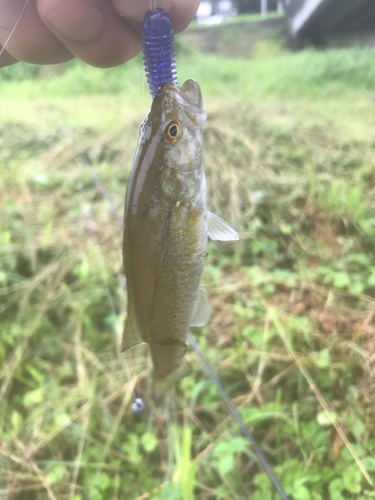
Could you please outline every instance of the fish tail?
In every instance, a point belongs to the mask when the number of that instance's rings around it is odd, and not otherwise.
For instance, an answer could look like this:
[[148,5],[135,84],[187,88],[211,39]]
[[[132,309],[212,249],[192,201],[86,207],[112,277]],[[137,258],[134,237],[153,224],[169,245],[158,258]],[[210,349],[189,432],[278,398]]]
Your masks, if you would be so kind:
[[179,368],[163,379],[159,379],[154,377],[152,385],[152,399],[156,407],[158,407],[163,404],[166,395],[173,385],[179,380],[190,375],[192,371],[191,364],[185,359],[183,359]]

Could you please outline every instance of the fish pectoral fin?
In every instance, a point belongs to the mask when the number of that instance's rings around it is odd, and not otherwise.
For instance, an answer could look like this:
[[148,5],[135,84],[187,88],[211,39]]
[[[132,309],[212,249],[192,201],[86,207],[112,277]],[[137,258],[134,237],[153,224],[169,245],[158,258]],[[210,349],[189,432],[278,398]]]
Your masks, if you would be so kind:
[[131,316],[126,319],[121,348],[121,353],[143,343],[145,343],[134,324],[132,320]]
[[218,216],[210,212],[207,212],[208,224],[208,236],[213,240],[228,241],[232,241],[239,240],[239,236],[237,232],[232,228],[231,228],[227,222]]
[[194,308],[190,322],[190,326],[203,326],[207,324],[210,318],[212,310],[209,300],[205,294],[205,290],[203,286],[199,285],[198,289],[197,296]]

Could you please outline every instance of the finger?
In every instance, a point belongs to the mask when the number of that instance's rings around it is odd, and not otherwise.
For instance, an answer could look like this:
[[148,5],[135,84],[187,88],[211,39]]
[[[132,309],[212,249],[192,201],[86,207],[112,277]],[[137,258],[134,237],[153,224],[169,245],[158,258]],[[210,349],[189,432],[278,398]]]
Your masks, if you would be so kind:
[[[199,6],[200,0],[157,0],[157,7],[162,7],[167,11],[171,19],[172,25],[175,33],[178,33],[184,30],[191,22]],[[142,24],[145,14],[150,8],[150,0],[112,0],[114,7],[120,16],[135,22],[140,26]]]
[[109,0],[38,0],[38,12],[45,23],[62,43],[76,56],[93,66],[102,67],[111,67],[124,63],[136,55],[141,49],[140,35],[117,14]]
[[0,68],[2,68],[13,64],[17,62],[18,62],[18,60],[11,56],[7,51],[3,50],[3,48],[0,44]]
[[28,0],[27,5],[25,0],[0,0],[0,43],[4,45],[6,42],[6,51],[16,59],[31,63],[40,64],[49,64],[62,62],[71,59],[73,56],[50,31],[44,24],[39,17],[36,7],[36,0]]

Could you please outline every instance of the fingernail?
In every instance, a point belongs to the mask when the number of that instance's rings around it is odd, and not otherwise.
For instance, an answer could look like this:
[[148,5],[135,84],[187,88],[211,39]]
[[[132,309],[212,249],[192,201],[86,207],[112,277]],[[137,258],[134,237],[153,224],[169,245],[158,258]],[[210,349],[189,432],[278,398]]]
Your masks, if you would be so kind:
[[99,9],[94,5],[88,3],[78,10],[72,10],[69,5],[63,5],[49,14],[49,22],[63,35],[73,41],[81,43],[86,43],[94,41],[99,36],[102,27],[103,17]]

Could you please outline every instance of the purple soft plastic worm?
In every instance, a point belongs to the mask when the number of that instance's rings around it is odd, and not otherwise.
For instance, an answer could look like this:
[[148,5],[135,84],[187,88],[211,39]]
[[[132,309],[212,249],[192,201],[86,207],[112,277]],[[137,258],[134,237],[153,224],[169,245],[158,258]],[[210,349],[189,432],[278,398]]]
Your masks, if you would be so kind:
[[151,95],[153,97],[164,82],[172,82],[177,84],[177,76],[174,49],[174,34],[169,16],[165,10],[161,8],[148,11],[145,16],[143,24],[142,39],[144,62],[147,78]]

